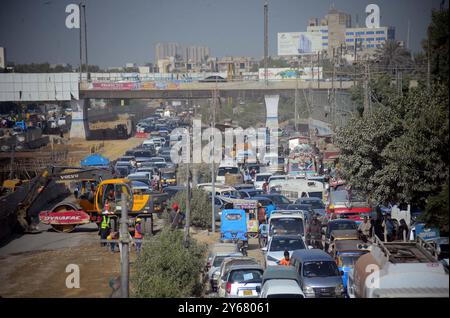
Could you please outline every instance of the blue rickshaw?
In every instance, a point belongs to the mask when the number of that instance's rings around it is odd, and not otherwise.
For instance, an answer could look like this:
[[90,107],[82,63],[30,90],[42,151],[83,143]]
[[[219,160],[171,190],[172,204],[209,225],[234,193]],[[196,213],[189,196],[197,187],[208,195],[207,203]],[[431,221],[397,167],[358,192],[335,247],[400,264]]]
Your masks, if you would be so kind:
[[221,242],[231,242],[239,244],[243,250],[243,254],[246,255],[246,250],[248,246],[247,225],[247,219],[245,210],[241,209],[226,209],[222,211],[221,220]]

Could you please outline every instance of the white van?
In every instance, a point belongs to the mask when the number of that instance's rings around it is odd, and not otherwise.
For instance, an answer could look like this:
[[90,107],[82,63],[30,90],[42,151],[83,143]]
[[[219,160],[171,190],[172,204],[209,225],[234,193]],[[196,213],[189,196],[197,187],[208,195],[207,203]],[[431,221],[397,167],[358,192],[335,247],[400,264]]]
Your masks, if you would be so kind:
[[284,182],[278,185],[280,189],[280,193],[288,198],[289,200],[294,201],[302,197],[316,197],[324,200],[326,189],[324,183],[319,181],[304,179],[291,179]]
[[219,167],[216,179],[216,182],[220,184],[224,184],[225,182],[225,175],[226,173],[235,174],[239,174],[240,172],[238,167],[235,163],[231,161],[226,161],[228,162],[222,162]]

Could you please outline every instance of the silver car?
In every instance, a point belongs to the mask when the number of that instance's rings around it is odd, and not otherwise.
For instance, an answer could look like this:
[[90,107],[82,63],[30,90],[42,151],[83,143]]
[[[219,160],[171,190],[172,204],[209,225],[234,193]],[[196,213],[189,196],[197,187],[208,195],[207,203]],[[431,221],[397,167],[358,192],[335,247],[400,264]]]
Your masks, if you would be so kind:
[[259,297],[261,290],[262,278],[264,270],[261,265],[255,264],[247,264],[243,265],[235,265],[231,266],[226,276],[224,284],[219,288],[224,292],[218,294],[226,298],[255,298]]
[[[220,267],[225,259],[231,257],[240,257],[244,255],[240,252],[234,251],[218,251],[213,253],[208,257],[207,272],[207,278],[210,284],[211,291],[217,291],[217,281],[219,277],[220,271]],[[228,244],[227,242],[222,244]],[[235,244],[229,244],[232,245],[237,245]]]
[[338,267],[332,257],[323,251],[318,249],[299,250],[294,251],[291,259],[291,263],[296,269],[299,274],[301,287],[304,293],[307,298],[340,298],[345,297],[345,292],[342,280],[343,272],[339,271]]

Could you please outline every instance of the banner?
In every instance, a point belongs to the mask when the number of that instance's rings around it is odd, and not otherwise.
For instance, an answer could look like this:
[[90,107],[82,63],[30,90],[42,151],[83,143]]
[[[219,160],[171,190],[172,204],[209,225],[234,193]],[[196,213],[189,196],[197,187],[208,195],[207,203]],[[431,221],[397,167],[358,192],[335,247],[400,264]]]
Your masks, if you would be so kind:
[[278,56],[294,56],[310,54],[315,54],[322,50],[322,34],[317,32],[290,32],[286,33],[278,33]]
[[[323,67],[313,67],[315,68],[307,67],[302,67],[297,69],[295,68],[268,68],[268,80],[296,80],[298,75],[298,80],[315,80],[323,78]],[[260,80],[264,79],[264,75],[265,73],[264,68],[260,68],[258,71],[259,78]]]
[[95,82],[93,83],[92,84],[92,88],[98,90],[104,89],[105,90],[132,90],[138,88],[138,83],[133,82],[123,83],[111,83],[99,82]]

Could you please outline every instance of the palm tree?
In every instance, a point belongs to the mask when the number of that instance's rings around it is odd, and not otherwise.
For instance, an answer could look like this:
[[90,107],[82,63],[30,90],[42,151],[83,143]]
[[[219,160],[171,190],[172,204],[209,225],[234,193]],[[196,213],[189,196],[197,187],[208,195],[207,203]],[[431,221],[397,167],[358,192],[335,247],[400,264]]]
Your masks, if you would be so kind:
[[377,49],[375,53],[375,61],[379,66],[387,71],[394,73],[396,68],[404,68],[412,66],[412,62],[411,53],[401,45],[398,41],[392,40],[388,40],[382,47]]

